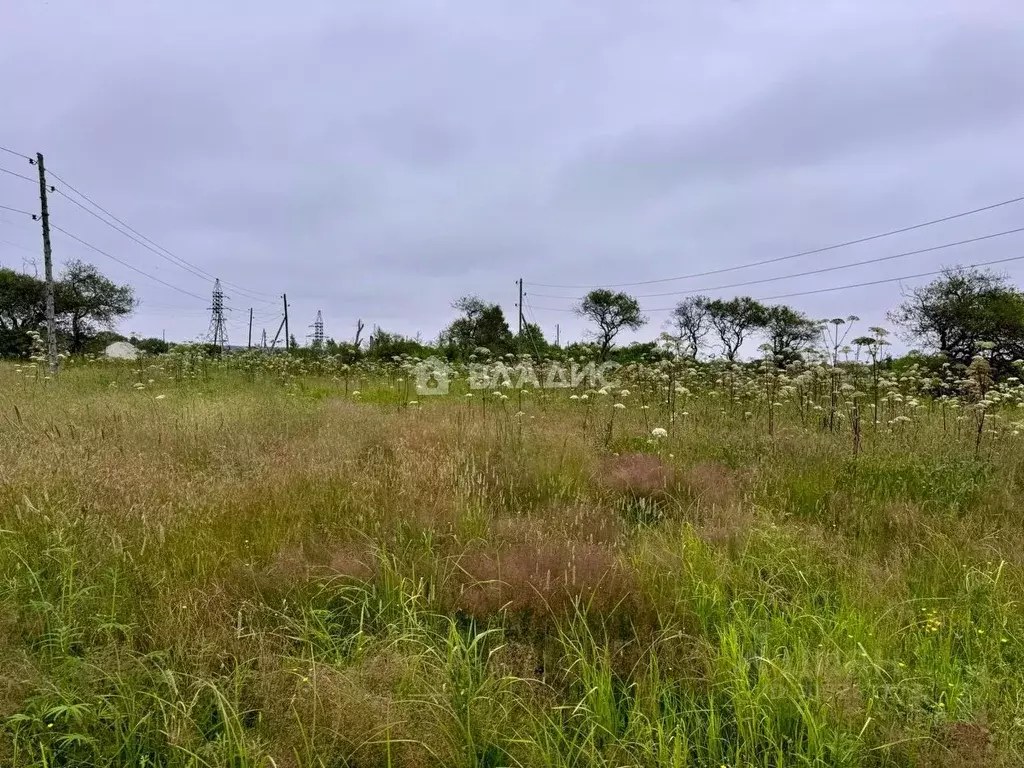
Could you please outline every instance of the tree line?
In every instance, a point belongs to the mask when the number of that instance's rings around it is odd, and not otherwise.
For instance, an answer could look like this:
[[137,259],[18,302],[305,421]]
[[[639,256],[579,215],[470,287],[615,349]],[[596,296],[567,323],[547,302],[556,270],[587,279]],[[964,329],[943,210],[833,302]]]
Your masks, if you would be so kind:
[[[759,348],[782,365],[804,357],[811,349],[823,349],[836,361],[842,350],[857,349],[876,358],[887,344],[887,330],[873,326],[866,335],[851,335],[857,317],[817,319],[785,304],[766,305],[747,295],[726,299],[698,295],[684,298],[673,309],[656,339],[616,347],[616,341],[623,330],[639,330],[649,322],[635,296],[601,288],[592,290],[573,308],[576,314],[590,323],[589,340],[559,347],[560,353],[626,362],[666,353],[685,358],[718,357],[735,363],[748,342],[759,341]],[[953,364],[968,365],[983,344],[996,372],[1007,372],[1014,361],[1024,359],[1024,294],[1004,275],[972,268],[951,268],[929,283],[905,292],[899,305],[887,316],[909,342]],[[330,353],[347,359],[387,360],[400,355],[439,355],[454,360],[511,354],[550,355],[555,349],[537,324],[524,322],[520,332],[513,333],[501,306],[470,294],[452,303],[459,314],[432,342],[375,328],[366,340],[361,338],[362,322],[353,342],[326,340],[321,348],[299,348],[299,354]],[[133,287],[112,282],[90,263],[70,261],[55,280],[55,306],[60,347],[72,355],[100,351],[111,341],[123,338],[112,331],[117,321],[131,314],[137,305]],[[37,277],[0,267],[0,356],[23,357],[31,353],[31,332],[45,328],[45,283]],[[139,347],[154,353],[166,351],[169,345],[158,339],[132,340]]]
[[[1015,361],[1024,360],[1024,293],[1011,283],[1007,276],[971,268],[950,268],[928,284],[906,291],[900,304],[887,316],[909,342],[954,364],[967,366],[983,347],[992,366],[1005,373]],[[749,296],[725,299],[696,295],[681,300],[672,310],[659,339],[676,355],[694,359],[709,351],[735,363],[745,342],[759,338],[761,350],[782,364],[803,357],[811,348],[823,349],[836,360],[841,348],[865,349],[873,355],[886,344],[887,330],[876,326],[869,329],[870,335],[849,336],[857,316],[817,320],[787,305],[766,305]],[[637,330],[648,322],[635,297],[625,293],[595,288],[576,307],[577,314],[593,322],[593,335],[603,357],[608,354],[618,333],[624,329]]]

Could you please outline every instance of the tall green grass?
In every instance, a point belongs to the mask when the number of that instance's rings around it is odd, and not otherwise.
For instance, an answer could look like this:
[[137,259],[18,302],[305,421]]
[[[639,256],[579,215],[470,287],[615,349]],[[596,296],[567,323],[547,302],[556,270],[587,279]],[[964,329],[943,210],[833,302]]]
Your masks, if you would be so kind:
[[[513,402],[457,394],[413,404],[396,376],[348,382],[326,376],[222,370],[162,371],[94,364],[45,382],[0,366],[0,764],[19,766],[847,766],[1016,765],[1024,755],[1024,616],[1020,607],[1024,454],[1010,428],[997,424],[978,453],[971,428],[958,436],[938,407],[866,434],[855,453],[848,426],[830,430],[788,401],[768,423],[755,401],[732,408],[695,386],[675,422],[655,387],[570,402],[566,392],[537,392]],[[668,438],[651,439],[651,425],[670,427]]]

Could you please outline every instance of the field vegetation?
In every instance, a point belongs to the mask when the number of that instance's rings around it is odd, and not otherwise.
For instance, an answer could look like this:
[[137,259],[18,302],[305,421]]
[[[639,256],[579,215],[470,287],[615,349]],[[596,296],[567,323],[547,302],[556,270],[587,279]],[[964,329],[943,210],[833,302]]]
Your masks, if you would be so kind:
[[[349,364],[337,357],[244,353],[214,359],[191,347],[124,363],[69,359],[55,378],[36,360],[0,366],[0,763],[21,766],[1010,766],[1024,759],[1024,387],[1015,375],[995,376],[984,345],[969,367],[922,368],[879,361],[878,335],[859,355],[739,363],[653,359],[619,368],[606,381],[563,388],[533,387],[517,374],[483,388],[471,363],[457,365],[447,395],[416,393],[417,360]],[[539,362],[506,356],[509,372]]]

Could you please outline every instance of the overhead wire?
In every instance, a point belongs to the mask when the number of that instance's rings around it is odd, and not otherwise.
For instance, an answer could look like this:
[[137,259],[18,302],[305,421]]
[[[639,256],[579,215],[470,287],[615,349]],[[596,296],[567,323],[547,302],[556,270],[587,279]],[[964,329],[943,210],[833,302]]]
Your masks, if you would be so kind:
[[[795,273],[723,285],[705,287],[680,291],[644,294],[636,294],[633,298],[647,298],[697,294],[772,282],[820,274],[898,259],[922,254],[1024,232],[1024,226],[1012,229],[934,246],[854,262]],[[582,300],[582,297],[564,296],[557,296],[545,294],[532,294],[537,297],[560,299]]]
[[194,276],[203,280],[207,280],[207,276],[189,267],[175,261],[132,234],[121,229],[109,221],[66,194],[61,190],[57,188],[56,193],[60,195],[79,208],[116,231],[130,239],[166,261],[171,263],[184,269]]
[[32,163],[32,158],[29,156],[10,149],[4,146],[0,146],[0,150],[24,159]]
[[180,293],[184,294],[202,301],[207,301],[204,297],[182,288],[178,287],[146,272],[74,235],[59,226],[51,224],[51,228],[59,232],[75,241],[137,273]]
[[[537,359],[541,359],[541,355],[537,341],[531,328],[527,327],[527,333],[533,346]],[[527,300],[526,296],[524,293],[523,302],[532,319],[532,325],[539,330],[540,327],[536,320],[536,317],[532,310],[532,308]]]
[[28,211],[0,204],[0,209],[1,209],[29,216],[34,219],[36,218],[37,214],[34,214]]
[[[178,256],[168,249],[162,246],[132,227],[65,180],[58,174],[49,169],[48,174],[58,181],[65,187],[70,190],[135,235],[166,254],[165,258],[169,258],[188,271],[198,272],[210,279],[218,279],[214,275],[191,262]],[[243,294],[252,294],[251,298],[258,296],[273,296],[273,294],[252,290],[225,280],[221,279],[222,284],[226,285]],[[62,192],[63,196],[70,200],[70,197]]]
[[32,249],[11,241],[5,240],[0,240],[0,244],[11,246],[18,249],[23,250],[30,253],[36,254],[38,252],[34,249]]
[[[817,289],[812,289],[768,296],[755,297],[757,301],[769,301],[857,288],[866,287],[898,282],[943,274],[947,268],[939,269],[894,277]],[[1008,263],[1024,260],[1024,255],[958,265],[964,268],[976,268]],[[674,311],[674,307],[642,307],[640,311],[647,312]],[[557,312],[576,313],[576,309],[571,309],[547,307],[535,307],[540,310]]]
[[5,173],[18,178],[29,182],[34,184],[38,184],[38,179],[34,179],[32,178],[8,169],[0,167],[0,172]]
[[[943,274],[947,269],[940,269],[892,278],[883,279],[827,288],[808,290],[758,298],[759,301],[766,301],[850,289],[878,285]],[[1024,260],[1024,255],[980,262],[961,266],[968,268],[988,266]],[[664,311],[662,310],[650,310],[654,311]]]
[[28,232],[38,232],[33,228],[28,227],[20,223],[12,221],[6,218],[0,217],[0,224],[2,224],[13,227],[20,230]]
[[661,283],[725,273],[827,252],[846,247],[876,240],[946,222],[1024,201],[1024,195],[984,206],[876,234],[782,256],[745,263],[738,265],[673,277],[622,283],[577,285],[536,283],[527,281],[527,284],[537,287],[575,289],[626,287]]

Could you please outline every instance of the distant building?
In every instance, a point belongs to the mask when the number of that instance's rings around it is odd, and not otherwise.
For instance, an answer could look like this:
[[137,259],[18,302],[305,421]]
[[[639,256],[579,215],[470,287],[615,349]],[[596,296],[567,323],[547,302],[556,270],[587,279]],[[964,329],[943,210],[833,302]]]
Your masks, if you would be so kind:
[[113,359],[135,359],[139,357],[140,351],[133,345],[127,342],[121,341],[110,344],[104,351],[104,356]]

